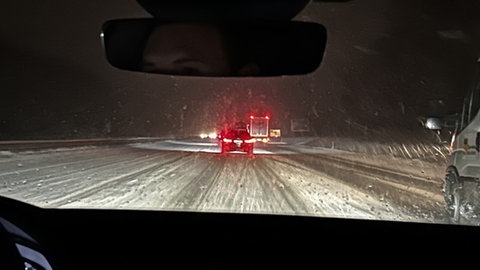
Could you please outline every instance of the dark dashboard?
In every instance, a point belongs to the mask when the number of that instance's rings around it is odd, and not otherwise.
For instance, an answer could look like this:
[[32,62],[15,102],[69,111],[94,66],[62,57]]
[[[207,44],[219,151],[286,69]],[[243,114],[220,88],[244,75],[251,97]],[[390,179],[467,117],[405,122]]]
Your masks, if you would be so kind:
[[[332,262],[338,263],[350,259],[362,264],[378,260],[393,259],[401,263],[417,258],[425,258],[426,254],[434,254],[431,264],[441,262],[438,256],[455,246],[461,246],[463,257],[475,249],[469,249],[469,244],[475,244],[480,235],[480,230],[476,227],[453,225],[314,217],[250,214],[131,210],[44,209],[6,198],[0,198],[0,215],[2,219],[2,244],[2,269],[165,269],[168,264],[177,268],[240,269],[275,268],[294,262],[296,270],[304,264],[317,263],[321,265]],[[36,267],[28,268],[26,262],[32,267],[42,256],[26,255],[20,251],[19,244],[41,254],[51,267],[41,268],[41,261]],[[13,224],[18,230],[11,230]]]

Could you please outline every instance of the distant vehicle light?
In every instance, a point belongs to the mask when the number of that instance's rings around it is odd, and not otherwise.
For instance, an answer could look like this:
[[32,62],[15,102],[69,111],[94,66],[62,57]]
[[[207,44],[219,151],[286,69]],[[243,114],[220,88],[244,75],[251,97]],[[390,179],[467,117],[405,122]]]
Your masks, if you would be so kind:
[[212,132],[210,133],[202,133],[199,135],[201,139],[205,139],[209,138],[210,139],[214,139],[218,137],[216,136],[220,136],[216,134],[218,133]]
[[426,125],[425,123],[426,128],[433,130],[440,130],[441,128],[441,124],[439,120],[435,118],[429,118],[428,120],[427,118]]

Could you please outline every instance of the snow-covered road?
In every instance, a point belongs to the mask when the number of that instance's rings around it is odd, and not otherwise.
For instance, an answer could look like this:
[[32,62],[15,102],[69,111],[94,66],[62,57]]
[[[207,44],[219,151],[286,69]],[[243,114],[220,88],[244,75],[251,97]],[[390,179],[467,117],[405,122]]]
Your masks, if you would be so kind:
[[[437,213],[442,210],[440,189],[436,190],[437,183],[432,184],[433,188],[411,187],[411,193],[405,193],[409,185],[391,181],[392,176],[380,180],[378,170],[365,175],[350,173],[355,163],[347,152],[323,148],[317,148],[317,155],[313,155],[311,147],[303,148],[281,145],[264,145],[256,148],[254,158],[241,153],[232,153],[228,155],[221,155],[215,142],[191,142],[161,141],[156,142],[109,146],[98,146],[15,152],[2,152],[0,160],[0,195],[20,200],[42,207],[130,209],[138,209],[257,213],[285,214],[428,222],[443,222]],[[413,207],[422,208],[414,211],[404,205],[405,201],[397,200],[411,194],[413,200],[418,200],[418,194],[432,203],[415,203]],[[329,160],[324,157],[336,158],[349,155],[348,159]],[[309,150],[310,155],[298,155],[299,152]],[[345,179],[348,174],[356,179]],[[392,171],[387,165],[383,170]],[[394,191],[399,196],[390,196]]]

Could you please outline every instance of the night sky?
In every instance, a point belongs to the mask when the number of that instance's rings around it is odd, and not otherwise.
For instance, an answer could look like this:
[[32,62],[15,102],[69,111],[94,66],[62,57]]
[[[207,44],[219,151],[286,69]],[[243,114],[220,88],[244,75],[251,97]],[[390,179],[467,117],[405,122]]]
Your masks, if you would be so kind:
[[432,113],[427,101],[434,99],[445,100],[444,113],[452,113],[458,108],[469,85],[475,61],[480,55],[480,6],[478,1],[426,0],[354,0],[347,3],[311,3],[294,19],[318,22],[326,26],[328,37],[324,60],[320,68],[310,75],[273,78],[224,79],[186,78],[126,72],[112,67],[106,62],[99,38],[101,26],[106,20],[120,18],[150,17],[136,2],[123,0],[66,2],[50,0],[38,2],[9,0],[4,3],[0,13],[2,20],[0,28],[1,89],[0,110],[0,139],[71,138],[190,135],[219,126],[225,122],[244,117],[250,112],[272,112],[272,127],[279,127],[288,135],[290,119],[308,117],[312,122],[312,135],[325,136],[354,136],[389,140],[398,139],[397,134],[413,138],[413,132],[423,132],[416,118]]

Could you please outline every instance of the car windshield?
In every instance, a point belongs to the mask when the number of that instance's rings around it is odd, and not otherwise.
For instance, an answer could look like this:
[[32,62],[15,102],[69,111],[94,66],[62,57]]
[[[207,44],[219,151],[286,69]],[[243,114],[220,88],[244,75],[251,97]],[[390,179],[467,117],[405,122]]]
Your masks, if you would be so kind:
[[[235,58],[235,68],[229,66],[234,60],[223,61],[222,42],[210,28],[194,28],[196,43],[178,34],[180,28],[157,28],[153,33],[171,35],[161,46],[170,53],[169,41],[200,45],[209,37],[214,41],[204,48],[205,59],[179,53],[171,59],[151,50],[156,38],[150,38],[140,66],[143,71],[160,71],[168,74],[133,72],[112,66],[105,54],[103,23],[115,19],[153,17],[135,0],[90,1],[11,1],[4,2],[1,9],[0,138],[0,195],[45,208],[122,209],[273,214],[433,223],[480,225],[480,145],[480,71],[480,1],[382,0],[311,1],[290,20],[322,24],[326,30],[326,45],[321,63],[315,70],[301,74],[255,77],[265,67],[243,56]],[[238,141],[223,134],[241,121],[248,136]],[[273,60],[271,67],[297,65],[291,51]],[[225,69],[240,76],[235,78],[219,76]],[[276,46],[262,42],[265,54]],[[219,56],[207,64],[205,58],[214,54]],[[203,71],[211,76],[191,76]]]

